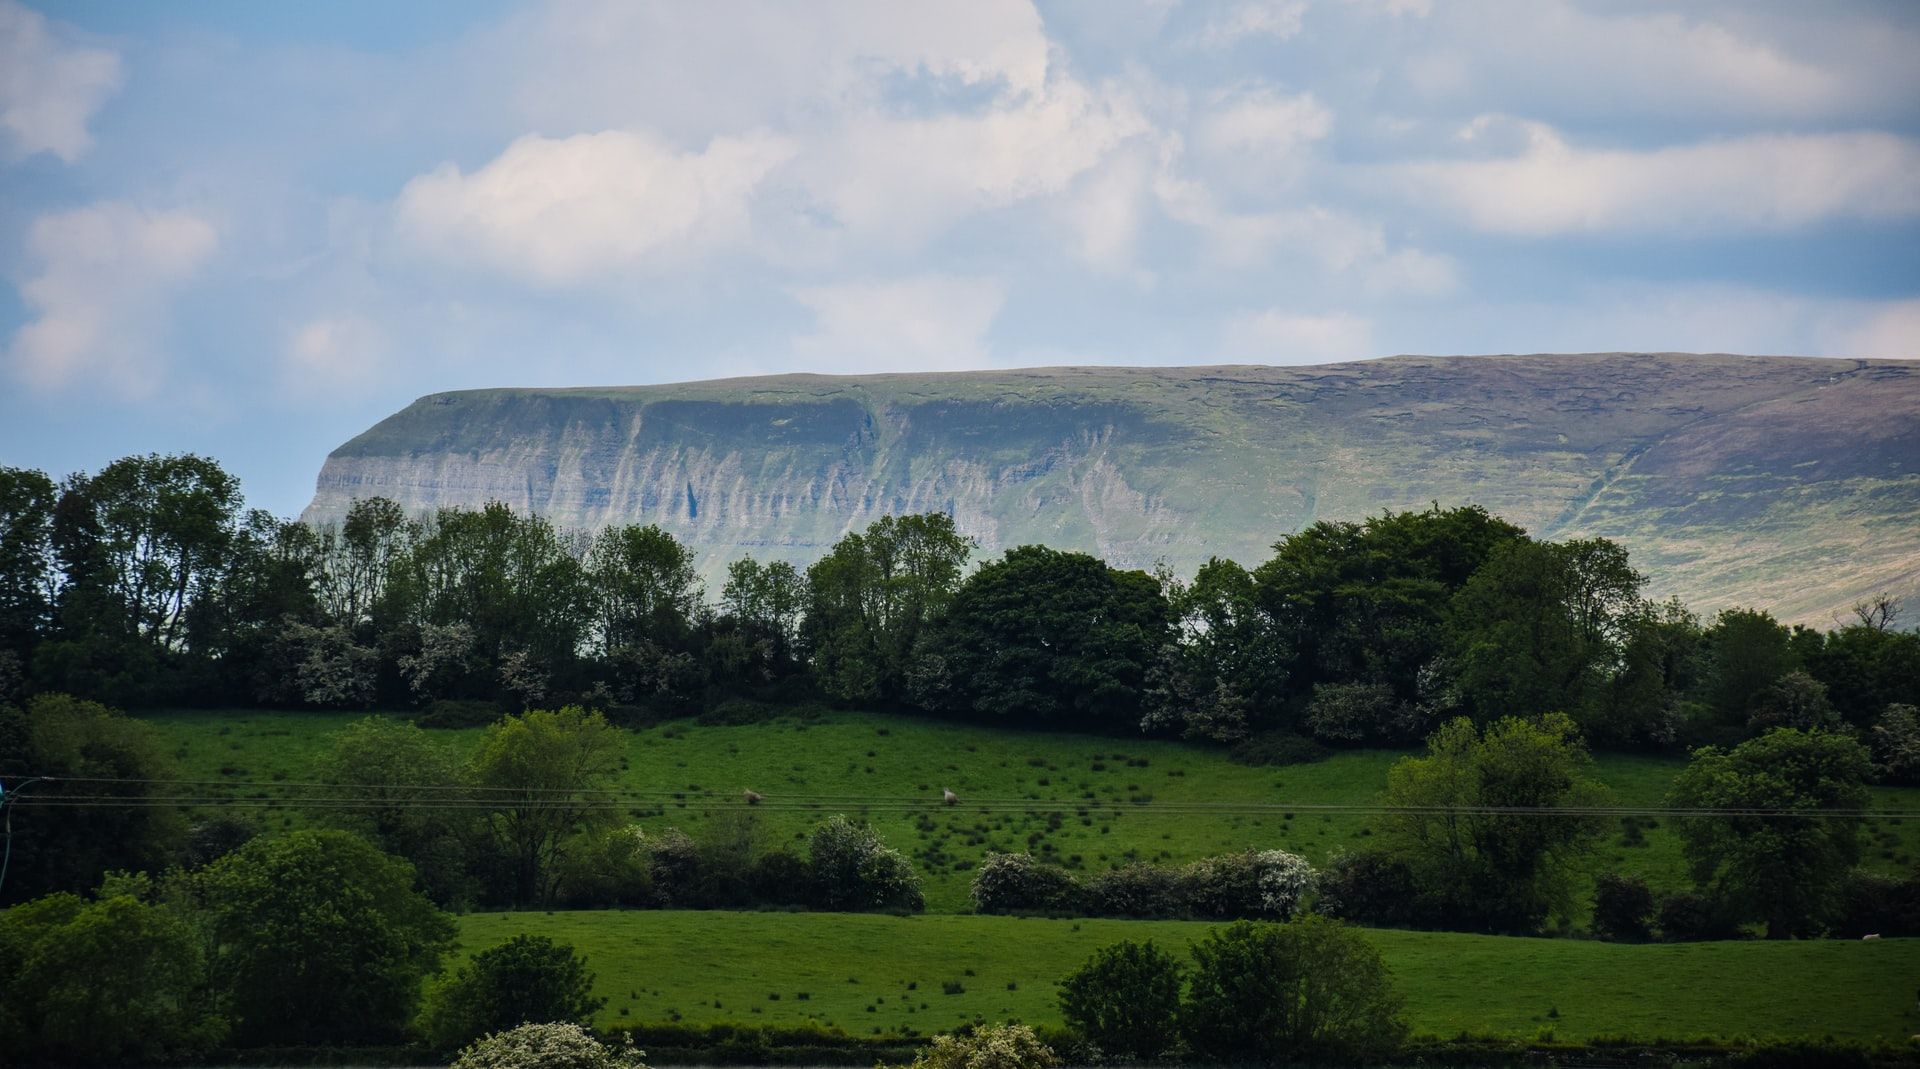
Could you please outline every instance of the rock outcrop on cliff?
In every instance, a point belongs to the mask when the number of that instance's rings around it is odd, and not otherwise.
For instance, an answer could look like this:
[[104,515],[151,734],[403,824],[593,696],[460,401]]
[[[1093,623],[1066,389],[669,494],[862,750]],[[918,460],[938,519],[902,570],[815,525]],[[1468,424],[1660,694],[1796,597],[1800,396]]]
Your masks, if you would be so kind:
[[1605,535],[1626,543],[1657,595],[1676,594],[1702,611],[1734,603],[1769,607],[1784,618],[1824,624],[1869,592],[1920,593],[1920,363],[1673,354],[1405,358],[1309,367],[1072,368],[844,377],[797,375],[622,388],[476,390],[426,396],[331,453],[305,518],[336,519],[355,497],[386,495],[414,511],[499,500],[579,528],[623,521],[656,522],[693,546],[709,578],[742,554],[807,563],[844,532],[888,513],[946,510],[990,552],[1029,541],[1089,550],[1131,567],[1163,561],[1186,573],[1213,554],[1257,564],[1274,540],[1310,522],[1440,504],[1478,503],[1544,536]]

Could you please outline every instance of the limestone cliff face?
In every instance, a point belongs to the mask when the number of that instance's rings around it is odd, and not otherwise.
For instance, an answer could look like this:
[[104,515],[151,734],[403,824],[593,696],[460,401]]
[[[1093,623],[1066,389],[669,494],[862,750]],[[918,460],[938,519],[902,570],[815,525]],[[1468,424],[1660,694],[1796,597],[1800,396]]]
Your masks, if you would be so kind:
[[1257,564],[1275,539],[1317,519],[1354,519],[1384,510],[1475,502],[1545,535],[1603,534],[1626,542],[1660,594],[1677,593],[1698,608],[1748,603],[1821,624],[1868,592],[1920,593],[1920,363],[1662,354],[1394,359],[1322,367],[1094,368],[860,377],[786,376],[633,388],[471,391],[427,396],[335,450],[323,466],[307,520],[337,519],[355,497],[388,496],[414,511],[498,500],[583,529],[627,521],[658,523],[695,547],[709,578],[742,554],[808,563],[843,533],[888,513],[945,510],[990,553],[1028,541],[1090,550],[1129,567],[1163,561],[1186,573],[1213,554]]

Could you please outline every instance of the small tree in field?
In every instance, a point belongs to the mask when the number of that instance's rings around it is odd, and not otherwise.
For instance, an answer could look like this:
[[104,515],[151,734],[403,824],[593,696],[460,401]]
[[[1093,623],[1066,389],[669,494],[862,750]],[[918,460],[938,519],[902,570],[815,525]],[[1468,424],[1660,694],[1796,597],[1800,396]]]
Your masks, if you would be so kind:
[[1181,962],[1149,941],[1142,943],[1126,941],[1102,948],[1060,985],[1059,1007],[1068,1026],[1110,1057],[1139,1060],[1153,1058],[1165,1052],[1177,1040],[1177,1021],[1184,968]]
[[1651,938],[1651,924],[1655,903],[1652,893],[1643,878],[1607,872],[1597,878],[1593,906],[1592,930],[1601,939],[1619,942],[1641,942]]
[[606,1000],[591,996],[593,977],[571,946],[542,937],[521,935],[477,955],[453,975],[429,991],[422,1019],[422,1033],[439,1049],[455,1049],[487,1033],[530,1023],[574,1022],[585,1025]]
[[1182,1030],[1195,1057],[1204,1061],[1225,1064],[1361,1059],[1390,1053],[1406,1034],[1401,1001],[1378,951],[1358,933],[1337,922],[1311,915],[1284,925],[1242,922],[1211,934],[1192,948],[1195,963],[1189,995],[1181,1013]]

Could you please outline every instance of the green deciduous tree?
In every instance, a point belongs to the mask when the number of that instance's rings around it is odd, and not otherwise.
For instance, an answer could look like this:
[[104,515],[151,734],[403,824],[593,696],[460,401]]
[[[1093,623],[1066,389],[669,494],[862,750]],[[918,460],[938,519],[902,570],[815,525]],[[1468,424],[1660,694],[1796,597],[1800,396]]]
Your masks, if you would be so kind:
[[0,651],[11,651],[25,664],[30,646],[50,628],[54,586],[52,523],[57,494],[53,481],[42,471],[0,466]]
[[506,1030],[522,1024],[570,1022],[589,1026],[592,1015],[605,1004],[605,999],[592,997],[593,975],[570,945],[558,944],[545,937],[521,935],[479,953],[428,992],[421,1020],[422,1032],[438,1050],[458,1049],[487,1033]]
[[1744,742],[1729,752],[1702,747],[1675,782],[1667,801],[1678,808],[1784,811],[1754,815],[1742,814],[1681,817],[1674,820],[1698,886],[1744,919],[1765,922],[1769,939],[1813,932],[1832,911],[1839,882],[1860,857],[1858,809],[1865,808],[1872,764],[1866,747],[1846,736],[1781,728]]
[[[61,694],[41,694],[23,709],[0,709],[0,769],[16,787],[22,775],[61,776],[61,781],[33,785],[14,801],[12,855],[1,901],[19,901],[52,891],[94,887],[109,870],[161,869],[185,841],[187,826],[178,809],[164,803],[164,797],[175,790],[159,782],[177,778],[177,769],[151,726],[128,718],[102,705]],[[35,799],[56,800],[62,794],[82,794],[126,804],[86,806],[35,806]]]
[[1219,1064],[1276,1064],[1299,1061],[1342,1060],[1383,1055],[1396,1048],[1406,1032],[1401,1002],[1380,954],[1359,933],[1336,922],[1312,915],[1284,925],[1242,922],[1212,933],[1193,947],[1195,965],[1180,1025],[1195,1056]]
[[876,910],[920,910],[924,905],[919,878],[903,855],[887,847],[871,827],[836,815],[816,826],[810,838],[809,869],[814,888],[815,904],[824,909],[853,911]]
[[1148,942],[1123,941],[1100,949],[1078,970],[1060,983],[1059,1003],[1065,1024],[1097,1047],[1103,1056],[1129,1060],[1148,1060],[1167,1052],[1178,1040],[1177,1027],[1185,966],[1173,955]]
[[1645,579],[1630,567],[1625,550],[1606,539],[1551,543],[1512,541],[1499,545],[1450,603],[1450,658],[1456,669],[1458,686],[1479,718],[1561,712],[1585,717],[1604,704],[1604,690],[1634,618],[1643,610],[1638,593]]
[[700,602],[701,589],[691,550],[657,525],[628,525],[607,526],[593,539],[586,558],[586,577],[592,601],[594,634],[604,657],[647,642],[664,649],[677,649],[685,644]]
[[1605,790],[1586,776],[1590,761],[1575,724],[1562,713],[1532,719],[1504,718],[1481,730],[1462,717],[1439,727],[1428,740],[1428,756],[1402,759],[1389,770],[1385,802],[1401,810],[1386,817],[1386,842],[1410,864],[1418,887],[1443,907],[1449,923],[1474,929],[1531,931],[1549,916],[1569,911],[1572,874],[1603,828],[1600,818],[1572,814],[1543,818],[1534,813],[1498,811],[1587,807],[1605,801]]
[[1169,609],[1156,580],[1143,572],[1118,570],[1089,555],[1026,545],[1007,552],[1002,559],[986,564],[963,582],[931,644],[929,655],[940,659],[949,703],[965,711],[1029,725],[1076,724],[1131,728],[1142,719],[1142,687],[1168,636]]
[[385,717],[369,717],[352,722],[332,734],[318,764],[320,781],[351,790],[341,792],[364,802],[360,807],[320,809],[315,815],[334,825],[362,835],[379,848],[412,864],[425,891],[437,902],[453,904],[468,897],[468,853],[475,828],[467,810],[448,808],[448,804],[467,800],[460,764],[440,741],[414,724]]
[[222,1039],[227,1025],[214,1007],[202,945],[194,928],[168,907],[149,905],[127,895],[112,895],[92,903],[63,892],[11,908],[0,919],[0,1039],[0,1052],[13,1064],[55,1063],[102,1064],[172,1060],[204,1054]]
[[546,903],[553,897],[563,855],[575,837],[617,820],[617,813],[605,804],[605,790],[618,770],[627,745],[623,733],[597,712],[570,706],[556,711],[537,710],[506,718],[488,729],[471,763],[471,781],[488,808],[483,818],[494,846],[504,865],[510,900],[523,905]]
[[295,831],[279,837],[255,839],[205,868],[197,880],[215,949],[213,969],[232,1017],[236,1040],[244,1044],[343,1044],[391,1042],[402,1035],[418,1007],[422,980],[434,971],[456,936],[452,921],[414,888],[414,871],[403,861],[387,856],[357,836],[341,831]]
[[943,611],[956,589],[974,541],[958,532],[950,516],[941,512],[882,518],[861,531],[847,534],[806,572],[806,610],[803,632],[820,685],[835,696],[856,700],[897,699],[904,694],[913,650],[932,621]]

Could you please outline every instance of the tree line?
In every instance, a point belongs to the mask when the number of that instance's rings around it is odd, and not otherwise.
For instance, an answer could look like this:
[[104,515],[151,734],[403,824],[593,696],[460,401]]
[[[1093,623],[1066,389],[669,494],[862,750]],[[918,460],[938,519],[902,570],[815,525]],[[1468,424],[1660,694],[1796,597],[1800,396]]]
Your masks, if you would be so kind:
[[1593,746],[1684,750],[1702,744],[1732,745],[1772,727],[1855,731],[1871,739],[1889,777],[1920,776],[1920,634],[1899,629],[1898,602],[1876,598],[1831,631],[1784,625],[1762,610],[1732,608],[1704,621],[1676,601],[1653,602],[1623,548],[1606,539],[1540,540],[1475,506],[1386,513],[1356,522],[1323,521],[1276,539],[1273,558],[1253,568],[1214,558],[1189,577],[1116,568],[1089,554],[1023,545],[969,569],[976,546],[942,513],[888,517],[845,536],[803,572],[781,561],[736,560],[711,601],[685,545],[652,524],[573,532],[499,504],[413,516],[383,497],[357,500],[341,522],[311,525],[244,509],[237,481],[205,457],[133,456],[56,483],[41,471],[0,467],[0,701],[52,690],[123,706],[256,704],[339,709],[439,707],[450,716],[578,704],[610,711],[707,709],[729,697],[815,698],[1027,726],[1173,734],[1259,749],[1275,736],[1338,746],[1415,744],[1444,721],[1567,713]]

